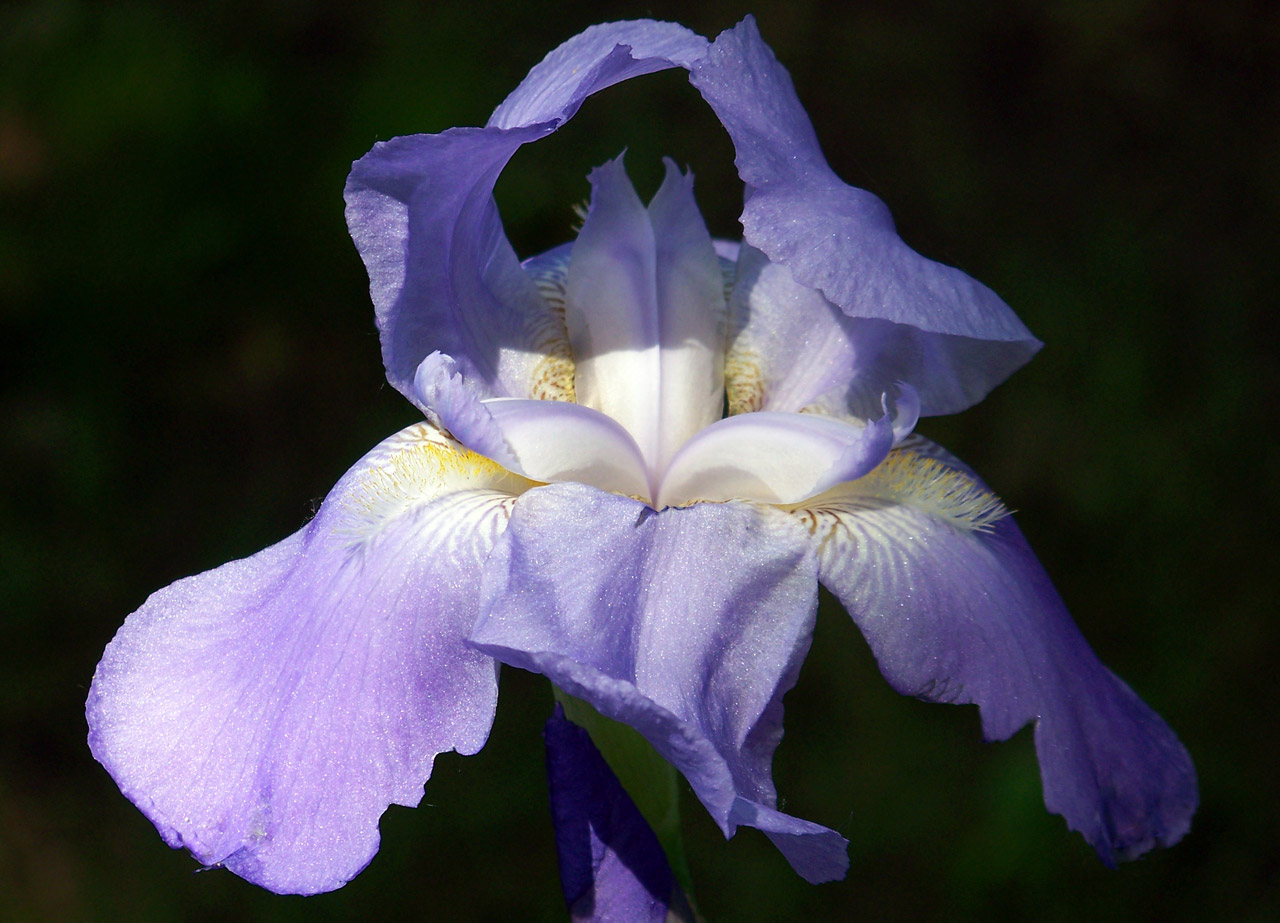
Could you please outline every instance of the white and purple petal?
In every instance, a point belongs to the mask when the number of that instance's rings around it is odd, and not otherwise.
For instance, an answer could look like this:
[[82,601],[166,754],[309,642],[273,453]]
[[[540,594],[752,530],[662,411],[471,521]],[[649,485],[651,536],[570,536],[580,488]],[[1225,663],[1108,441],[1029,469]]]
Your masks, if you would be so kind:
[[1195,772],[1187,752],[1164,721],[1096,658],[1016,526],[967,469],[921,439],[885,463],[890,472],[838,487],[794,511],[811,527],[819,556],[821,581],[837,596],[865,635],[887,680],[902,693],[934,701],[978,704],[986,739],[1002,740],[1032,721],[1047,807],[1084,835],[1107,865],[1177,842],[1187,831],[1198,800]]
[[419,423],[381,443],[342,478],[311,523],[275,546],[157,591],[120,628],[97,669],[87,704],[91,751],[172,847],[186,847],[205,866],[222,866],[275,892],[314,893],[341,887],[370,861],[378,846],[378,819],[389,804],[417,805],[438,752],[475,753],[485,743],[496,704],[496,663],[461,642],[476,614],[482,561],[506,522],[508,505],[528,484]]
[[640,21],[594,26],[553,51],[497,109],[486,127],[451,129],[440,134],[407,136],[380,143],[354,164],[345,189],[348,226],[368,270],[388,381],[415,402],[413,379],[421,361],[435,350],[451,356],[482,397],[530,397],[541,357],[536,348],[547,308],[505,237],[492,192],[499,174],[520,145],[549,135],[572,116],[587,96],[630,77],[676,66],[687,67],[706,51],[707,40],[675,24]]
[[692,195],[692,176],[682,175],[671,160],[666,161],[666,179],[646,210],[628,179],[620,157],[591,172],[592,200],[583,228],[573,246],[567,276],[565,318],[575,360],[577,400],[616,419],[634,436],[652,472],[659,477],[670,459],[691,436],[721,417],[723,398],[724,281],[715,250]]
[[817,415],[764,411],[727,417],[698,433],[674,456],[657,494],[657,509],[699,501],[753,500],[766,503],[791,504],[815,495],[841,482],[858,478],[869,472],[887,456],[895,441],[895,425],[889,414],[866,424]]
[[794,684],[809,645],[816,606],[816,561],[806,532],[782,513],[752,504],[704,504],[656,513],[640,502],[569,483],[526,492],[485,567],[483,611],[470,643],[505,663],[541,673],[606,716],[632,726],[682,772],[727,837],[742,823],[763,829],[803,877],[814,882],[842,877],[847,867],[846,841],[830,829],[779,812],[769,766],[782,733],[782,697]]

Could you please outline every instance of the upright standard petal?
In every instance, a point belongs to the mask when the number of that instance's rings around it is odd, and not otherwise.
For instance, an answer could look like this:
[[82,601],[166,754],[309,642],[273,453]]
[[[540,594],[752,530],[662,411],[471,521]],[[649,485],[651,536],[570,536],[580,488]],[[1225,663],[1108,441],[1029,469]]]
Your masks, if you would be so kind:
[[554,325],[532,281],[524,274],[504,232],[492,194],[498,175],[521,144],[547,136],[572,116],[587,96],[630,77],[675,66],[688,67],[707,47],[706,40],[679,25],[642,21],[594,27],[567,42],[543,60],[497,110],[484,129],[451,129],[440,134],[407,136],[380,143],[354,164],[345,191],[349,229],[368,271],[389,382],[415,402],[413,379],[420,362],[435,350],[452,356],[483,397],[529,397],[535,385],[548,327]]
[[617,420],[634,437],[656,478],[660,476],[670,458],[692,435],[719,418],[722,412],[724,283],[716,252],[693,198],[691,176],[683,176],[669,159],[666,176],[648,211],[642,205],[619,158],[591,172],[593,195],[584,225],[572,248],[566,288],[565,317],[576,366],[575,384],[578,401]]
[[782,734],[782,695],[793,686],[809,644],[816,606],[816,563],[805,533],[781,513],[751,504],[705,504],[657,513],[634,500],[567,483],[525,493],[485,568],[482,617],[471,634],[471,644],[505,663],[541,673],[606,716],[632,726],[682,772],[727,837],[742,823],[763,829],[803,877],[816,882],[842,877],[847,867],[846,841],[832,830],[778,812],[769,764]]
[[340,887],[368,863],[378,847],[378,819],[389,804],[417,805],[436,754],[450,749],[469,754],[481,749],[491,724],[496,700],[496,663],[461,642],[475,616],[482,561],[505,525],[512,499],[529,484],[420,423],[383,442],[342,477],[310,525],[273,547],[158,591],[126,621],[103,655],[87,703],[91,750],[172,847],[185,847],[205,866],[222,866],[273,891],[310,894]]
[[544,730],[552,811],[563,891],[573,921],[600,923],[663,923],[693,919],[657,838],[584,729],[567,720],[559,704]]
[[[843,184],[826,164],[811,125],[786,72],[760,37],[751,17],[717,37],[706,57],[692,66],[691,79],[724,124],[736,146],[738,171],[747,188],[743,215],[744,241],[787,269],[797,283],[817,291],[849,317],[872,318],[917,328],[930,343],[929,374],[959,380],[961,387],[951,393],[973,403],[1033,355],[1040,345],[1013,313],[990,289],[958,270],[921,257],[899,239],[887,208],[874,194]],[[925,400],[925,413],[951,412],[963,407]],[[920,390],[927,391],[926,381],[909,379]],[[972,350],[980,349],[982,362],[973,361]],[[982,347],[966,343],[966,339],[988,342]]]
[[933,701],[978,704],[987,740],[1004,739],[1033,720],[1046,806],[1087,838],[1105,864],[1140,855],[1156,845],[1172,845],[1187,832],[1197,801],[1196,776],[1188,754],[1166,723],[1100,662],[1084,640],[1016,526],[985,487],[964,467],[924,440],[914,440],[866,478],[842,485],[794,510],[809,527],[820,558],[820,579],[840,599],[867,639],[887,680],[900,692]]

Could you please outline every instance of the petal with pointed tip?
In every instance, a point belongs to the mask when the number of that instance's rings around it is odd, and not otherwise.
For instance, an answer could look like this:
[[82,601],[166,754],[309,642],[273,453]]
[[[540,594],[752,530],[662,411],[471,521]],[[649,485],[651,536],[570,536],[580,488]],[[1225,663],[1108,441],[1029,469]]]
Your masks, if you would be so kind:
[[760,251],[743,244],[729,306],[729,340],[726,373],[731,414],[751,410],[797,411],[807,409],[834,415],[869,419],[879,415],[882,396],[898,381],[910,383],[919,393],[922,415],[957,413],[982,399],[994,383],[1010,375],[1027,358],[1004,342],[927,331],[918,327],[876,318],[848,316],[824,297],[820,291],[798,284],[783,264],[771,261]]

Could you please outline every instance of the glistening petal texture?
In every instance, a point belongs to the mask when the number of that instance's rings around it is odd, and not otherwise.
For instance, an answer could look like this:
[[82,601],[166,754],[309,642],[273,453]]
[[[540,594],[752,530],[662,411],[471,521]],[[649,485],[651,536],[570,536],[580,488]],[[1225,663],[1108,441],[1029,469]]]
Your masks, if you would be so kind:
[[[1010,517],[982,530],[961,527],[902,499],[913,494],[910,485],[895,484],[896,500],[862,491],[856,481],[824,495],[799,514],[812,526],[821,561],[820,579],[839,598],[867,638],[886,678],[898,691],[933,701],[978,704],[986,738],[1002,740],[1033,720],[1046,805],[1086,837],[1106,865],[1137,856],[1157,845],[1172,845],[1187,832],[1198,798],[1195,772],[1187,752],[1165,722],[1099,661],[1075,626],[1050,581]],[[947,457],[921,441],[915,446],[939,459]],[[932,492],[918,485],[914,493],[927,499]]]
[[[745,242],[786,267],[797,283],[817,290],[850,317],[872,318],[915,327],[926,333],[993,341],[1001,360],[988,370],[964,361],[965,344],[954,340],[937,341],[938,361],[959,366],[943,374],[963,376],[966,393],[983,395],[1034,353],[1040,345],[1016,316],[990,289],[958,270],[921,257],[899,239],[888,210],[874,194],[844,184],[829,168],[787,73],[761,38],[751,17],[717,37],[705,59],[694,64],[690,78],[724,124],[736,146],[738,171],[748,189],[742,220]],[[949,355],[956,345],[962,347],[959,357]],[[924,382],[910,381],[922,390]]]
[[1001,380],[1023,363],[1025,356],[999,341],[929,332],[910,325],[874,318],[848,316],[824,297],[820,291],[798,284],[784,264],[771,262],[761,251],[743,244],[738,260],[735,284],[729,302],[729,341],[726,368],[730,413],[761,410],[792,412],[804,410],[871,420],[880,413],[882,395],[893,392],[897,382],[908,382],[918,390],[924,416],[959,412],[982,399],[993,381]]
[[800,874],[813,882],[841,877],[847,866],[846,841],[832,830],[779,813],[769,765],[782,733],[782,697],[794,684],[809,645],[816,606],[816,565],[806,532],[783,513],[753,504],[706,504],[658,513],[633,500],[567,483],[525,493],[485,568],[482,617],[471,635],[473,645],[506,663],[541,673],[606,716],[631,725],[682,773],[727,836],[743,823],[764,829]]
[[665,923],[676,892],[677,885],[659,841],[584,729],[566,720],[559,705],[544,730],[551,803],[562,887],[572,920],[597,923]]
[[348,227],[368,271],[388,381],[413,401],[413,377],[421,361],[434,350],[451,355],[482,397],[529,397],[537,377],[548,309],[521,268],[502,227],[492,193],[499,174],[520,145],[546,136],[570,118],[588,95],[630,77],[674,66],[685,66],[705,52],[706,40],[675,24],[633,22],[594,27],[552,52],[495,112],[488,127],[451,129],[440,134],[407,136],[380,143],[354,164],[345,189]]
[[423,423],[384,441],[342,478],[310,525],[274,547],[162,589],[129,618],[103,654],[87,703],[91,751],[173,847],[186,847],[204,865],[221,865],[255,883],[281,893],[315,893],[340,887],[367,865],[378,847],[378,819],[389,804],[417,805],[437,752],[475,753],[485,743],[496,704],[496,664],[461,641],[475,617],[481,561],[504,526],[511,494],[527,486],[487,461],[468,454]]

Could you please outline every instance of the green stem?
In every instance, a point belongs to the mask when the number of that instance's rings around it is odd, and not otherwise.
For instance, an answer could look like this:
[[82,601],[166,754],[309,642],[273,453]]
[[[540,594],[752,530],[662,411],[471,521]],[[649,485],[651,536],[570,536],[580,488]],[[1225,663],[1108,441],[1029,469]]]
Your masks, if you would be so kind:
[[587,730],[593,741],[659,840],[675,878],[689,900],[693,900],[692,883],[683,843],[679,806],[680,783],[678,771],[657,753],[639,733],[630,727],[600,715],[593,707],[553,686],[556,701],[561,704],[568,719]]

